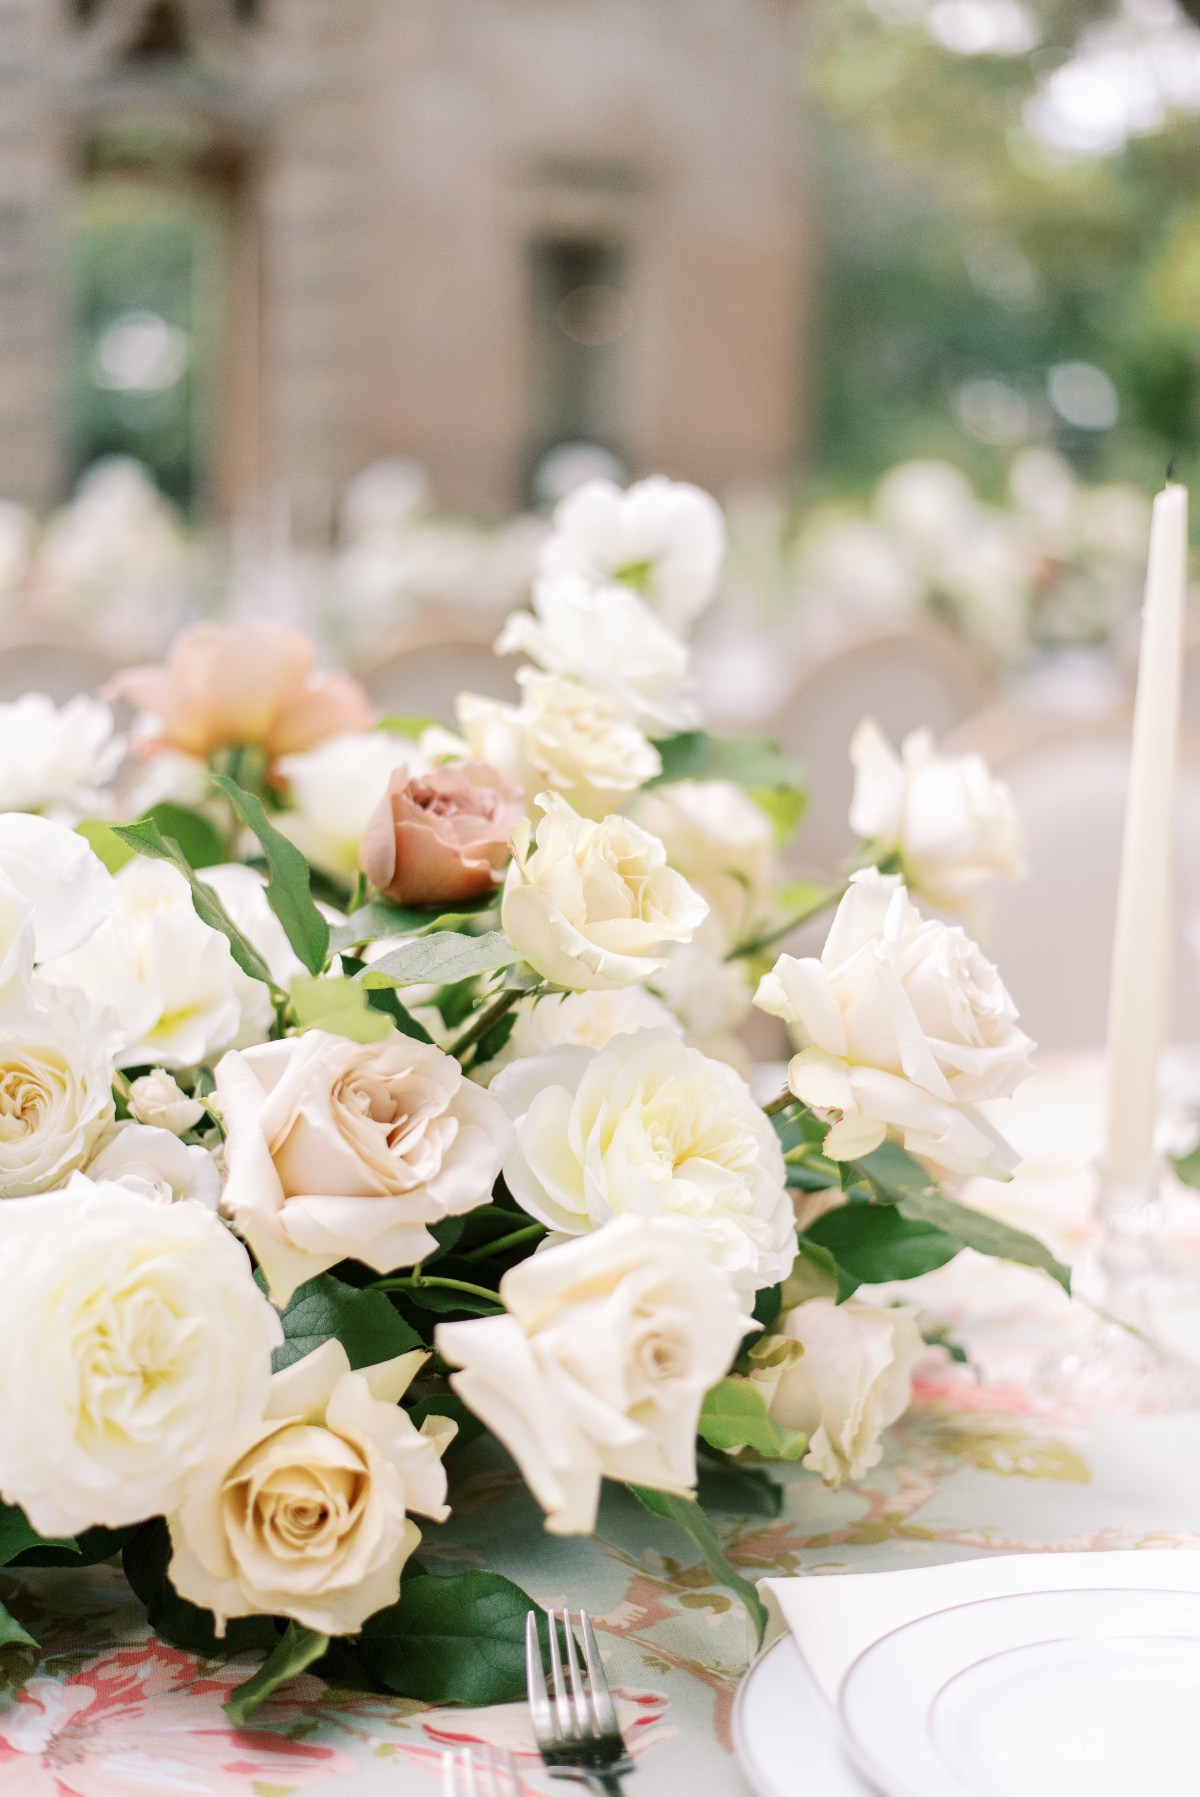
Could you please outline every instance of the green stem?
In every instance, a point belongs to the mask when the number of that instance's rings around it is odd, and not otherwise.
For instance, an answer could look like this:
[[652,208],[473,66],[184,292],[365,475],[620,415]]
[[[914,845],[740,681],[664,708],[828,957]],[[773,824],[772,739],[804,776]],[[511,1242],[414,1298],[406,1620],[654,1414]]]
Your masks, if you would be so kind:
[[435,1276],[424,1275],[418,1278],[389,1278],[373,1282],[369,1289],[384,1291],[402,1291],[430,1286],[463,1292],[486,1300],[498,1308],[504,1309],[497,1293],[493,1290],[466,1282]]
[[357,875],[349,906],[349,915],[352,916],[366,905],[371,888],[365,874],[359,871]]
[[545,1226],[538,1223],[532,1223],[490,1242],[486,1243],[463,1254],[460,1258],[470,1261],[484,1260],[505,1251],[539,1235],[547,1233]]
[[807,906],[780,923],[748,941],[737,945],[724,957],[729,961],[756,955],[793,931],[827,908],[838,903],[847,892],[849,881],[845,881],[829,888]]
[[478,1014],[451,1046],[450,1052],[461,1060],[463,1053],[481,1040],[497,1021],[525,995],[519,988],[505,988],[498,997]]
[[781,1093],[761,1107],[766,1116],[773,1116],[779,1113],[798,1102],[790,1089],[786,1087]]

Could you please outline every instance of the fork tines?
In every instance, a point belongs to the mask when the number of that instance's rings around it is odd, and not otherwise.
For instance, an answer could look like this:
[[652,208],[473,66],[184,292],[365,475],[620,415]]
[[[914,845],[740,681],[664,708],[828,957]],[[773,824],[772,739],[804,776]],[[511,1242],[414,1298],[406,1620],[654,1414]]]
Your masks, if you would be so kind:
[[[583,1659],[582,1669],[570,1612],[566,1608],[559,1614],[547,1611],[551,1696],[548,1692],[538,1633],[538,1612],[531,1610],[527,1616],[526,1637],[527,1690],[535,1737],[544,1762],[549,1766],[602,1767],[616,1771],[630,1766],[590,1620],[585,1610],[577,1612]],[[565,1647],[565,1665],[558,1638],[561,1625]]]
[[503,1756],[503,1767],[506,1783],[501,1787],[498,1776],[501,1761],[489,1744],[483,1760],[477,1760],[473,1749],[468,1746],[457,1752],[446,1750],[441,1757],[442,1789],[441,1797],[520,1797],[521,1787],[515,1757],[510,1749]]

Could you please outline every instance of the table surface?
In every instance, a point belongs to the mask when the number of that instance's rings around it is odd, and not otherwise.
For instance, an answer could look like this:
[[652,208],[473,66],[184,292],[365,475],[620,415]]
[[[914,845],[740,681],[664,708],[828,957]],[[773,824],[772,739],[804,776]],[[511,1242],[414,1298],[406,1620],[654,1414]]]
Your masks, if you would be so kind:
[[[1040,1356],[1079,1328],[1077,1309],[1044,1277],[966,1255],[918,1283],[922,1302],[971,1353],[970,1369],[935,1351],[924,1361],[912,1409],[888,1435],[883,1462],[859,1485],[834,1494],[803,1469],[788,1469],[782,1515],[716,1514],[730,1559],[750,1578],[909,1566],[993,1552],[1200,1545],[1200,1415],[1089,1420],[1040,1398],[1030,1375]],[[220,1706],[254,1662],[204,1663],[147,1635],[143,1611],[114,1567],[0,1575],[0,1596],[45,1645],[45,1661],[20,1692],[0,1698],[0,1788],[11,1797],[285,1797],[315,1790],[325,1797],[436,1793],[443,1747],[485,1741],[516,1750],[525,1793],[557,1791],[537,1762],[523,1704],[474,1711],[425,1709],[405,1700],[346,1692],[305,1674],[262,1708],[249,1731],[232,1731]],[[466,1450],[452,1493],[455,1515],[444,1527],[427,1527],[421,1554],[434,1571],[486,1566],[512,1577],[540,1604],[590,1609],[638,1771],[627,1783],[631,1797],[744,1797],[748,1789],[731,1754],[730,1713],[749,1647],[741,1606],[712,1581],[686,1540],[620,1490],[608,1489],[594,1539],[550,1538],[517,1475],[493,1446]],[[1029,1160],[1012,1186],[979,1188],[977,1200],[1040,1232],[1063,1252],[1077,1252],[1088,1234],[1089,1164],[1099,1146],[1101,1067],[1094,1057],[1054,1062],[1026,1088],[1008,1125]],[[1180,1256],[1200,1255],[1200,1201],[1177,1191],[1167,1209]]]

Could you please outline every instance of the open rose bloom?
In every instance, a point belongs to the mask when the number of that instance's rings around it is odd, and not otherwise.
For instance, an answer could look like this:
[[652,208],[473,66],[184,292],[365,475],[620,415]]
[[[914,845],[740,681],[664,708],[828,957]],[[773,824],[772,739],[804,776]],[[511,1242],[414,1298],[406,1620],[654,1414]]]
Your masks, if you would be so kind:
[[[548,1574],[529,1595],[484,1563],[459,1566],[420,1531],[491,1480],[487,1455],[506,1449],[555,1536],[594,1530],[605,1480],[635,1487],[690,1568],[698,1541],[724,1606],[755,1604],[700,1517],[699,1446],[733,1493],[752,1460],[755,1509],[773,1461],[788,1462],[788,1525],[815,1532],[817,1489],[863,1478],[910,1400],[920,1305],[895,1300],[912,1267],[911,1193],[924,1200],[921,1253],[944,1266],[965,1242],[1068,1278],[1039,1243],[959,1205],[941,1184],[1014,1166],[996,1107],[1028,1072],[1031,1048],[1000,975],[969,937],[919,907],[968,903],[987,876],[1019,871],[1019,836],[1009,796],[977,759],[945,758],[919,733],[897,755],[870,724],[856,735],[854,823],[876,861],[848,881],[820,956],[759,958],[796,926],[778,831],[805,808],[782,753],[704,733],[685,630],[719,590],[725,530],[715,501],[658,476],[628,488],[592,481],[530,531],[531,607],[509,617],[499,646],[526,655],[509,700],[461,693],[448,720],[382,718],[348,675],[321,673],[317,643],[277,625],[206,622],[184,631],[161,665],[127,670],[111,690],[140,711],[124,744],[104,703],[26,698],[0,710],[0,984],[0,1497],[14,1554],[28,1546],[21,1519],[56,1547],[97,1527],[130,1533],[79,1542],[87,1565],[117,1547],[157,1632],[188,1654],[270,1657],[219,1679],[234,1736],[258,1704],[302,1670],[419,1706],[461,1703],[495,1714],[522,1694],[525,1613],[559,1588]],[[794,1037],[787,1089],[764,1105],[744,1026],[757,980],[757,1003]],[[858,1270],[890,1289],[873,1304],[852,1293]]]

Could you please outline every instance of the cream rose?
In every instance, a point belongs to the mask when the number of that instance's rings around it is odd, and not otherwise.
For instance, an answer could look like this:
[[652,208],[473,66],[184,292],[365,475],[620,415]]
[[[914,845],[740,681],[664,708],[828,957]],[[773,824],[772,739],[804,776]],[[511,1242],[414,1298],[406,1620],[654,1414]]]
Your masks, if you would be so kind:
[[695,942],[675,946],[663,972],[653,977],[653,992],[664,1002],[681,1025],[688,1042],[706,1054],[724,1061],[746,1074],[750,1065],[748,1053],[736,1033],[751,1013],[752,998],[744,961],[726,961]]
[[618,699],[632,720],[649,734],[669,735],[697,726],[702,719],[693,694],[687,647],[628,585],[614,584],[597,587],[579,575],[567,574],[535,582],[531,611],[511,614],[496,645],[497,654],[524,653],[546,673],[570,677]]
[[0,704],[0,809],[26,812],[47,811],[71,821],[103,811],[105,797],[100,791],[112,777],[124,756],[124,741],[114,733],[114,718],[108,706],[80,694],[59,708],[45,695],[30,692],[13,702]]
[[898,854],[909,886],[943,909],[969,911],[980,888],[998,877],[1013,885],[1024,876],[1023,833],[1013,797],[1007,785],[993,777],[979,754],[952,757],[937,755],[931,731],[917,730],[905,737],[899,756],[873,719],[860,723],[849,746],[856,777],[850,813],[850,827],[879,854]]
[[197,1125],[204,1114],[204,1106],[186,1095],[171,1075],[160,1068],[133,1081],[130,1087],[129,1108],[131,1116],[139,1123],[182,1136]]
[[30,906],[35,960],[42,961],[68,953],[84,944],[118,907],[119,895],[114,879],[82,837],[62,824],[41,817],[13,812],[0,815],[0,874],[5,875]]
[[285,779],[293,809],[274,818],[277,827],[297,845],[312,864],[342,878],[353,880],[358,871],[360,842],[367,823],[384,795],[395,770],[405,767],[410,778],[428,772],[432,764],[418,743],[404,736],[384,730],[336,735],[308,752],[281,757],[275,771]]
[[13,1018],[0,1016],[0,1198],[14,1198],[48,1191],[59,1186],[90,1158],[114,1111],[111,1086],[115,1040],[109,1018],[92,1010],[78,994],[44,989],[38,980],[33,991],[34,1008]]
[[693,1222],[708,1257],[745,1293],[774,1283],[789,1274],[796,1254],[795,1224],[778,1137],[741,1078],[728,1066],[687,1047],[672,1032],[653,1030],[618,1036],[603,1051],[564,1047],[512,1064],[497,1076],[490,1089],[515,1123],[518,1146],[503,1164],[506,1183],[516,1202],[550,1229],[577,1236],[599,1228],[621,1214],[683,1217]]
[[727,546],[724,522],[718,503],[700,487],[654,475],[623,490],[603,478],[582,483],[560,502],[553,515],[553,531],[542,548],[539,566],[544,575],[579,574],[600,585],[613,581],[628,585],[641,594],[672,629],[683,631],[714,597]]
[[397,1402],[427,1355],[420,1351],[354,1372],[342,1344],[331,1340],[273,1377],[264,1420],[221,1442],[217,1452],[190,1477],[183,1503],[169,1519],[173,1550],[168,1577],[182,1597],[215,1613],[219,1633],[228,1617],[282,1614],[329,1636],[356,1633],[368,1616],[397,1601],[402,1567],[422,1538],[408,1511],[443,1522],[449,1514],[441,1452],[455,1433],[454,1423],[431,1418],[420,1432]]
[[522,668],[517,676],[523,690],[519,707],[469,693],[460,694],[456,702],[460,726],[474,756],[498,769],[510,783],[523,792],[530,807],[543,790],[559,792],[581,816],[599,819],[619,809],[626,799],[661,771],[661,757],[633,722],[621,700],[571,680]]
[[125,1037],[117,1065],[127,1066],[150,1062],[169,1067],[192,1066],[236,1039],[243,1018],[228,939],[203,923],[195,911],[189,888],[181,873],[168,863],[137,856],[115,876],[120,905],[81,948],[46,963],[41,972],[57,984],[77,986],[116,1013]]
[[[916,1307],[883,1309],[850,1300],[840,1305],[818,1296],[783,1314],[773,1332],[750,1349],[760,1368],[751,1377],[767,1387],[769,1413],[784,1431],[807,1433],[810,1446],[802,1464],[835,1486],[861,1477],[882,1458],[881,1432],[904,1412],[912,1396],[911,1371],[926,1346],[916,1323]],[[792,1343],[798,1344],[799,1353],[778,1353]]]
[[666,959],[658,952],[666,941],[687,941],[706,915],[707,905],[668,865],[661,843],[627,819],[615,815],[599,823],[580,818],[558,794],[543,794],[538,801],[545,814],[535,830],[524,820],[512,830],[514,857],[506,879],[501,915],[503,929],[513,947],[547,980],[572,990],[607,990],[634,984],[662,970]]
[[997,972],[960,928],[921,918],[898,876],[883,876],[873,867],[855,875],[833,921],[820,959],[783,956],[761,981],[754,1003],[788,1022],[803,1047],[789,1064],[789,1087],[802,1102],[839,1113],[823,1151],[835,1159],[854,1159],[878,1147],[893,1128],[911,1152],[952,1172],[1007,1178],[1019,1158],[976,1107],[980,1101],[1008,1096],[1030,1072],[1031,1041],[1017,1026],[1017,1012]]
[[176,1509],[185,1479],[222,1441],[259,1420],[269,1392],[271,1352],[283,1339],[277,1315],[257,1288],[246,1252],[212,1213],[192,1204],[161,1206],[118,1186],[79,1181],[68,1190],[0,1205],[0,1276],[6,1296],[0,1315],[0,1494],[23,1508],[36,1530],[46,1536],[70,1535],[95,1524],[115,1528]]
[[721,956],[751,933],[752,927],[770,913],[774,898],[776,858],[774,830],[765,813],[742,788],[728,781],[682,781],[666,784],[641,794],[629,811],[636,822],[663,842],[668,861],[709,904],[709,915],[697,934],[700,945]]
[[464,1077],[458,1063],[442,1051],[398,1034],[365,1046],[317,1029],[225,1056],[216,1070],[217,1099],[225,1117],[227,1177],[221,1206],[263,1266],[274,1302],[285,1304],[297,1287],[346,1257],[358,1258],[381,1274],[418,1262],[436,1246],[425,1225],[488,1203],[496,1175],[512,1141],[511,1127],[496,1100]]
[[435,1335],[438,1352],[461,1370],[450,1378],[455,1391],[511,1452],[547,1517],[546,1529],[555,1534],[589,1533],[594,1526],[602,1476],[686,1494],[695,1486],[695,1432],[703,1394],[723,1376],[753,1319],[743,1314],[731,1284],[707,1260],[694,1228],[676,1219],[624,1216],[583,1240],[555,1246],[533,1255],[505,1274],[499,1290],[508,1315],[440,1325]]
[[[683,1025],[665,1003],[640,985],[607,992],[566,992],[524,998],[514,1009],[515,1023],[508,1041],[498,1055],[479,1069],[480,1082],[489,1085],[499,1071],[513,1062],[564,1045],[605,1048],[616,1036],[644,1029],[666,1029],[683,1036]],[[441,1019],[435,1008],[432,1017]],[[422,1009],[422,1021],[429,1013]]]
[[131,1121],[109,1126],[85,1170],[89,1179],[117,1183],[155,1202],[169,1204],[187,1199],[215,1211],[220,1193],[220,1177],[214,1157],[202,1146],[184,1144],[171,1131]]

